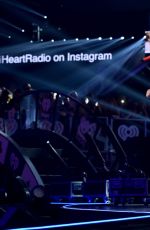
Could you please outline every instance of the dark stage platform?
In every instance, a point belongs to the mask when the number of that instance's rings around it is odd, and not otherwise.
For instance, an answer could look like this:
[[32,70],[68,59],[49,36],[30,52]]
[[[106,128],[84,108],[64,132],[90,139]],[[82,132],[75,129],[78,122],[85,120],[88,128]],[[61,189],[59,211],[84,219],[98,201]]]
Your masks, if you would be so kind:
[[50,206],[49,215],[41,217],[41,224],[40,219],[36,220],[36,216],[33,217],[35,223],[31,223],[31,215],[28,220],[26,212],[26,219],[25,216],[21,219],[21,215],[18,213],[14,219],[10,221],[9,225],[7,229],[25,230],[32,229],[90,229],[94,230],[103,229],[125,229],[146,230],[150,229],[150,206],[145,207],[144,205],[136,204],[119,205],[115,206],[110,204],[96,203],[51,203]]

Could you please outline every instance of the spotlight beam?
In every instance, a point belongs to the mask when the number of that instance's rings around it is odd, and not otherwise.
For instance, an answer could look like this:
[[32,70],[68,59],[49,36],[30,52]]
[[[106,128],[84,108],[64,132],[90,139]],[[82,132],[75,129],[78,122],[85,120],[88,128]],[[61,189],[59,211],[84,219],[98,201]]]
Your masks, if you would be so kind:
[[2,23],[11,27],[22,32],[23,32],[23,29],[19,27],[18,27],[15,25],[5,20],[1,19],[0,18],[0,23]]
[[[135,64],[139,62],[140,58],[139,54],[138,53],[141,48],[142,40],[140,39],[139,41],[124,48],[120,48],[120,51],[115,53],[114,51],[114,53],[112,62],[108,66],[104,65],[100,66],[97,64],[98,73],[95,74],[95,71],[96,67],[94,64],[93,71],[93,75],[92,79],[90,79],[79,88],[78,91],[84,93],[82,92],[88,93],[85,91],[89,91],[93,89],[94,89],[95,86],[99,85],[99,89],[96,90],[95,93],[96,94],[106,95],[107,94],[113,90],[118,86],[120,87],[122,83],[132,76],[133,75],[129,75],[129,74],[131,67],[129,69],[128,62],[130,59],[132,64],[132,69]],[[90,66],[89,72],[92,72],[92,68]],[[133,63],[133,60],[135,60],[135,63]],[[125,64],[126,66],[127,69],[125,69]],[[114,47],[109,47],[112,48]]]
[[20,9],[26,12],[33,14],[37,16],[39,16],[45,19],[47,19],[47,16],[40,13],[34,10],[33,10],[30,8],[22,4],[18,3],[18,1],[13,1],[13,4],[11,1],[7,0],[6,0],[2,2],[4,2],[4,3],[12,6],[19,9],[20,11]]

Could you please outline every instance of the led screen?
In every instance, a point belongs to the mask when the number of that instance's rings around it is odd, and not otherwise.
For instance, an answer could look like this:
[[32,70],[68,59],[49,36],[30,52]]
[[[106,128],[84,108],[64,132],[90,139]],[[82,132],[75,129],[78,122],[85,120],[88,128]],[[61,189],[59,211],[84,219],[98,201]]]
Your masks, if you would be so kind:
[[95,94],[100,94],[102,95],[110,91],[118,85],[116,84],[127,80],[132,69],[138,64],[141,59],[140,52],[141,54],[141,46],[138,44],[142,41],[134,41],[130,39],[124,39],[123,37],[116,39],[91,39],[60,41],[56,41],[28,43],[21,44],[3,48],[0,51],[0,72],[3,77],[0,84],[6,85],[10,88],[15,87],[21,87],[25,82],[29,82],[36,88],[40,89],[57,88],[62,91],[67,91],[76,90],[84,94],[94,91]]

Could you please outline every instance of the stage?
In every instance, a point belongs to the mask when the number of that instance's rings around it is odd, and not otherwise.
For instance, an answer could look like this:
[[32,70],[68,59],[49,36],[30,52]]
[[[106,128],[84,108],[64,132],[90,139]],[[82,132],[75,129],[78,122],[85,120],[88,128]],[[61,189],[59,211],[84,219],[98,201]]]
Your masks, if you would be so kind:
[[[94,230],[103,229],[109,229],[113,228],[118,229],[134,229],[138,230],[142,229],[150,229],[150,208],[148,205],[147,207],[142,204],[130,204],[122,205],[120,204],[116,206],[110,204],[98,203],[66,203],[50,203],[49,214],[44,215],[35,221],[36,216],[32,217],[30,216],[30,221],[24,214],[24,220],[19,218],[22,216],[18,213],[11,223],[11,220],[7,229],[11,230],[18,229],[22,230],[35,229],[90,229]],[[34,223],[31,221],[33,218]],[[40,218],[42,219],[40,224]],[[36,222],[37,221],[38,225],[37,226]]]

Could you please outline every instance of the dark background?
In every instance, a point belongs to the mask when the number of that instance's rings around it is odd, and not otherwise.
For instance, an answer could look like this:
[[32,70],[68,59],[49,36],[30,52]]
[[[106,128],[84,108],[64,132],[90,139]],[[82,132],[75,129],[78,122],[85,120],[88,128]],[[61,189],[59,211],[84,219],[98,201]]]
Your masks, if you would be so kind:
[[[78,0],[74,1],[68,0],[24,0],[20,1],[12,0],[0,0],[0,9],[1,39],[3,34],[9,34],[12,36],[12,40],[16,42],[31,39],[32,31],[32,23],[36,23],[42,27],[43,31],[43,38],[48,39],[56,37],[82,37],[89,37],[91,38],[99,36],[138,36],[142,36],[145,30],[148,30],[150,26],[150,5],[148,0],[137,1],[135,0],[96,0]],[[22,35],[10,26],[3,22],[4,20],[26,30]],[[35,11],[43,15],[47,15],[47,21],[37,14],[33,11]]]

